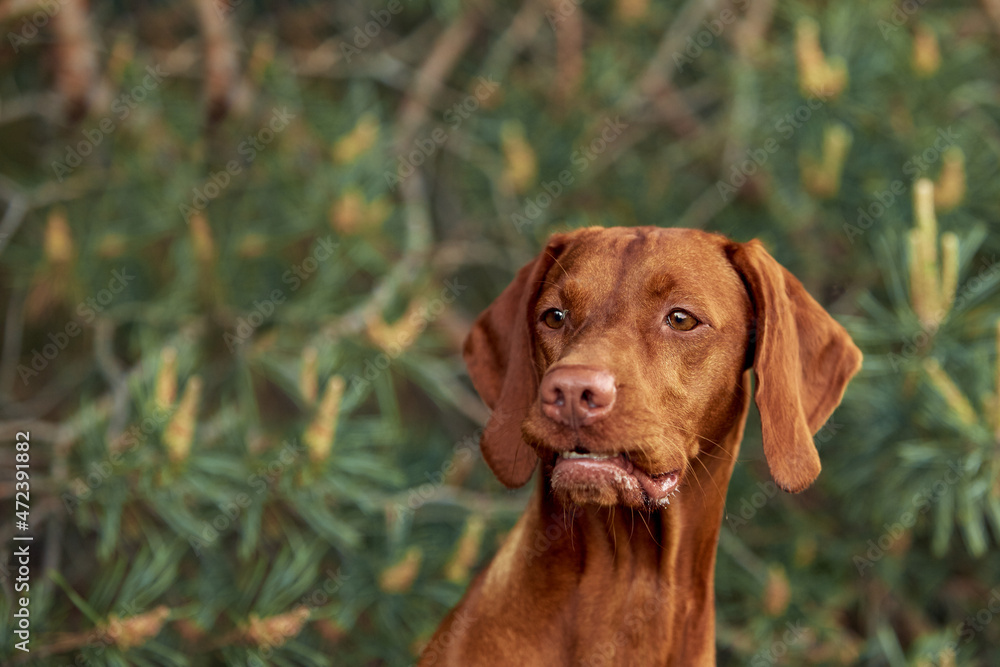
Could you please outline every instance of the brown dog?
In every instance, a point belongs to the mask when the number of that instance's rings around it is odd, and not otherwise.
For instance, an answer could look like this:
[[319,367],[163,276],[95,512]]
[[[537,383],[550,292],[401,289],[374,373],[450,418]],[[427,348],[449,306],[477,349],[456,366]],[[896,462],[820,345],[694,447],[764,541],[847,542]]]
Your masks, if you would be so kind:
[[511,488],[526,484],[540,459],[543,472],[537,493],[488,568],[473,582],[459,606],[445,620],[423,654],[420,665],[594,665],[715,665],[713,578],[716,547],[729,482],[749,405],[749,368],[757,374],[756,399],[762,422],[764,451],[775,482],[786,491],[801,492],[817,477],[821,466],[812,438],[840,401],[847,383],[860,367],[861,354],[846,332],[757,241],[741,244],[700,230],[645,228],[591,228],[553,236],[538,258],[520,270],[514,281],[477,320],[465,346],[465,357],[475,388],[494,412],[480,444],[484,457],[501,482]]

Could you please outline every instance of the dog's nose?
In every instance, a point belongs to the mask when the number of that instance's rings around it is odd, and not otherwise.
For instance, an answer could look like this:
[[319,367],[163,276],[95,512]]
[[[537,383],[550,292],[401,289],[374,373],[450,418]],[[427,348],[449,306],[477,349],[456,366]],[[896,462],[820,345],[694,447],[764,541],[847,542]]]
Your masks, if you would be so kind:
[[598,421],[610,413],[616,397],[615,378],[606,371],[574,366],[565,366],[553,369],[546,373],[541,383],[540,392],[542,411],[548,418],[559,423],[574,427],[585,426]]

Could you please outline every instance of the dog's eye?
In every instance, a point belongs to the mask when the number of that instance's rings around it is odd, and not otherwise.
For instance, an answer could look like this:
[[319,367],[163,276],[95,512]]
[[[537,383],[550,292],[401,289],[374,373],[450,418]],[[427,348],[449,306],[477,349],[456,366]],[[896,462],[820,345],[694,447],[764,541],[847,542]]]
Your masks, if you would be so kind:
[[680,309],[676,309],[667,314],[667,322],[670,327],[676,330],[683,331],[689,331],[698,325],[699,321],[689,313]]
[[559,329],[564,325],[568,312],[560,309],[553,308],[543,312],[542,319],[546,326],[552,329]]

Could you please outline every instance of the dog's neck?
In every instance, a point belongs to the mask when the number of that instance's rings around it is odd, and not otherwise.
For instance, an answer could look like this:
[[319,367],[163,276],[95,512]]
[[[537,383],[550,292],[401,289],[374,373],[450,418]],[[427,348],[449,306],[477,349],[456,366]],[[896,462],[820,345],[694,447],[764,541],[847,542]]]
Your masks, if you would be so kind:
[[[714,568],[717,542],[725,505],[725,495],[742,436],[749,395],[729,434],[717,444],[707,442],[685,477],[684,488],[661,511],[643,512],[621,507],[571,507],[560,504],[548,487],[548,475],[544,473],[528,508],[481,579],[470,604],[517,608],[518,619],[508,619],[518,625],[552,630],[550,636],[566,638],[565,644],[544,659],[586,665],[714,665]],[[490,611],[491,624],[504,624],[503,614]],[[525,664],[547,664],[535,652]],[[533,598],[525,604],[523,591],[533,591]]]
[[[651,513],[624,508],[572,507],[561,505],[548,487],[548,474],[541,474],[538,490],[485,572],[471,585],[462,604],[449,614],[422,657],[420,665],[451,664],[537,665],[568,664],[591,666],[665,665],[675,667],[715,665],[714,576],[716,548],[725,505],[725,495],[741,441],[750,398],[745,375],[743,397],[738,403],[729,433],[716,444],[706,441],[685,477],[684,486],[667,507]],[[550,637],[553,641],[538,643],[538,636]]]

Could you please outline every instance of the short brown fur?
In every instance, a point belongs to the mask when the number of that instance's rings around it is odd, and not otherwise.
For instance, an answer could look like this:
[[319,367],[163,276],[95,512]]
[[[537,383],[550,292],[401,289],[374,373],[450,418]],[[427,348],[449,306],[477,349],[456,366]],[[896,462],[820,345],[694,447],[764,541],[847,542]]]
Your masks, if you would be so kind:
[[[748,358],[758,379],[755,399],[761,415],[765,456],[778,486],[800,492],[817,477],[821,465],[811,438],[839,403],[847,383],[860,367],[861,354],[846,332],[757,241],[742,244],[699,230],[644,228],[589,228],[556,236],[477,320],[466,342],[465,357],[473,383],[493,413],[480,446],[496,476],[509,488],[525,484],[541,461],[538,491],[490,565],[471,585],[460,605],[446,618],[423,654],[419,665],[636,665],[715,665],[713,580],[716,546],[729,483],[750,401]],[[563,373],[612,374],[616,393],[606,417],[584,426],[556,422],[540,407],[539,384],[558,368]],[[620,457],[633,471],[609,478],[562,460],[571,451]],[[679,307],[701,322],[688,332],[664,325],[666,315]],[[676,473],[680,479],[675,495],[660,499],[649,485]],[[544,323],[544,313],[553,307],[567,312],[565,325],[555,330]]]

